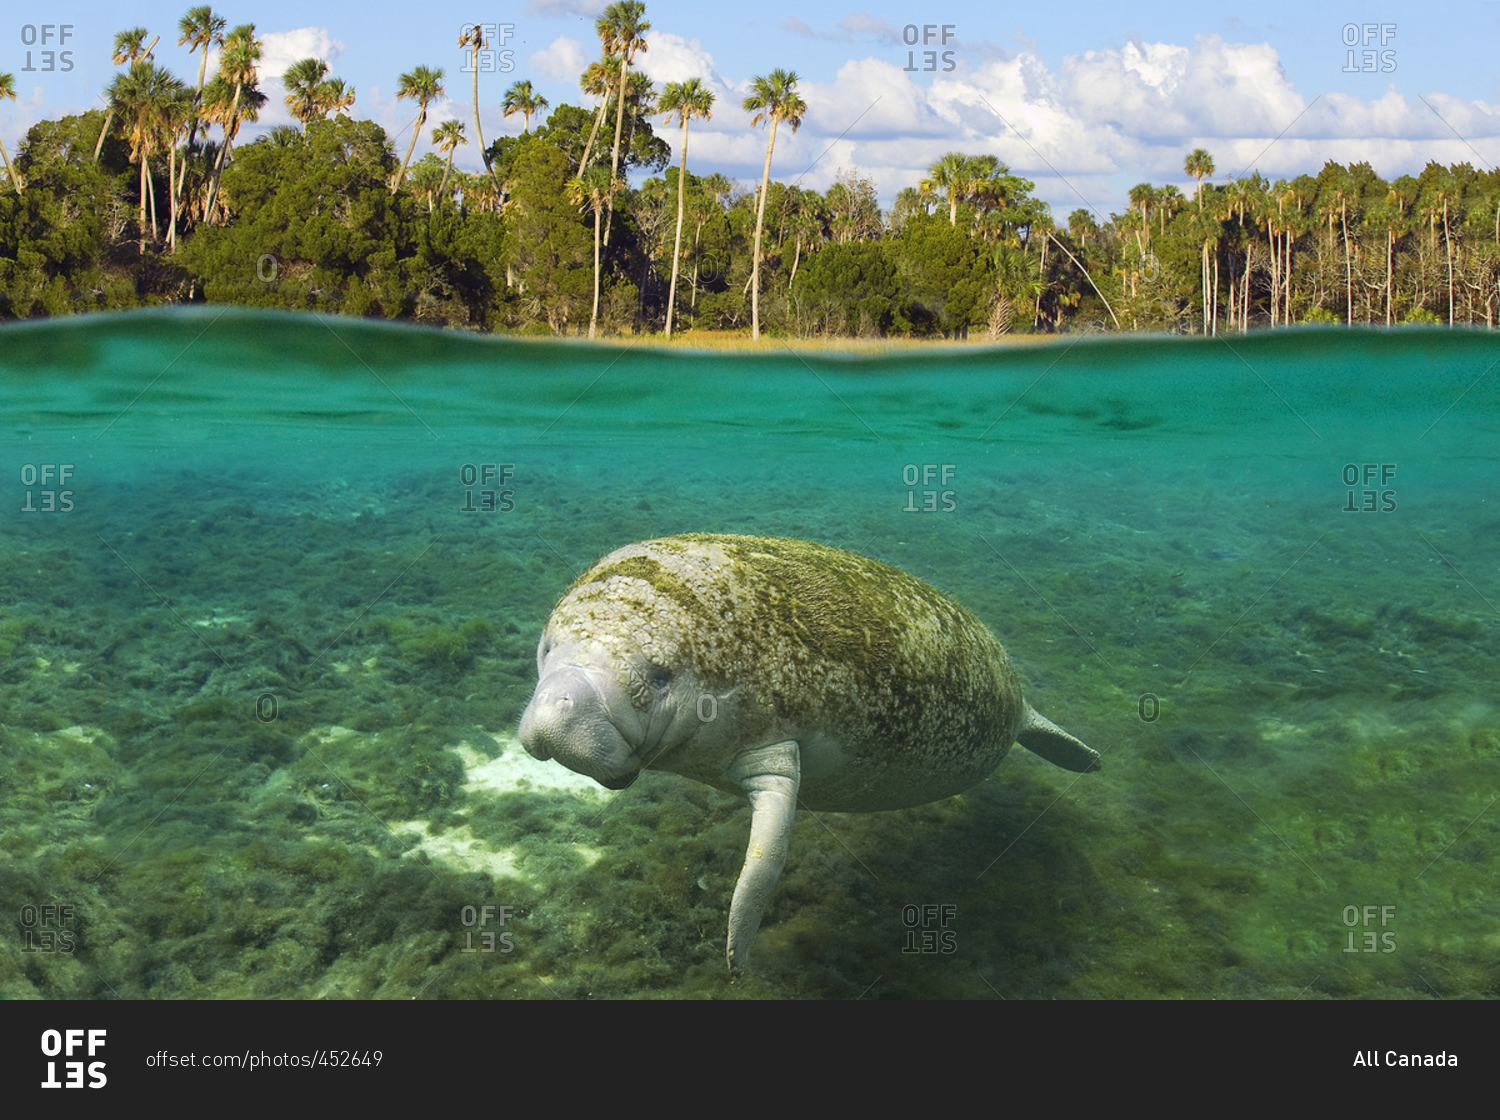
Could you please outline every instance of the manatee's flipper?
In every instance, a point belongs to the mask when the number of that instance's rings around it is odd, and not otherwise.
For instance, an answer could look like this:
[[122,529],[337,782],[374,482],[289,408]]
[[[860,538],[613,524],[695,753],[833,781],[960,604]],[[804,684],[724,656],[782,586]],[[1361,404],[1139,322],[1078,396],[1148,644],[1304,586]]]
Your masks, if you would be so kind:
[[726,956],[730,971],[744,970],[768,900],[782,870],[787,854],[800,784],[800,750],[796,741],[786,741],[742,752],[724,774],[727,779],[738,783],[746,792],[752,807],[751,831],[745,861],[732,897],[728,929]]
[[1100,769],[1101,762],[1099,753],[1039,714],[1027,703],[1016,739],[1029,750],[1057,766],[1077,772],[1088,772]]

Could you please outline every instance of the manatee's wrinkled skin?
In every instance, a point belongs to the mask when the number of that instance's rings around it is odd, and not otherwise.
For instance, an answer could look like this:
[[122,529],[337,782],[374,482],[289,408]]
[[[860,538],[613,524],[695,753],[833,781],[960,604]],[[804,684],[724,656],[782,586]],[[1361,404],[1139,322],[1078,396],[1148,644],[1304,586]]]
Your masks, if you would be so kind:
[[976,617],[915,577],[866,557],[799,540],[693,534],[631,544],[602,558],[566,591],[548,620],[538,651],[539,684],[520,722],[520,740],[533,757],[556,760],[614,790],[630,785],[642,769],[667,770],[727,791],[747,793],[753,808],[750,845],[731,905],[727,957],[731,969],[744,968],[767,898],[781,871],[796,805],[815,810],[870,811],[917,805],[950,796],[984,779],[1017,741],[1055,764],[1080,772],[1099,768],[1099,754],[1030,709],[1004,648]]

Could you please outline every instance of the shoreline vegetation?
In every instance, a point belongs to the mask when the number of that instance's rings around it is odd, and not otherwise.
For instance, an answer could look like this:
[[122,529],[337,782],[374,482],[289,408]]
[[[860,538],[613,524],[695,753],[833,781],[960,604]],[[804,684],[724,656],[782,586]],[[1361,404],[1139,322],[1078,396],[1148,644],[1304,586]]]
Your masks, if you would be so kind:
[[[1137,184],[1122,215],[1076,209],[1063,220],[995,155],[949,151],[882,210],[876,181],[856,167],[841,168],[823,193],[775,180],[776,143],[820,111],[798,91],[798,74],[776,68],[755,77],[741,106],[722,106],[700,78],[656,87],[639,68],[652,31],[643,2],[616,0],[596,20],[600,53],[580,77],[580,105],[551,105],[524,79],[485,89],[483,27],[462,27],[452,75],[425,63],[398,77],[398,98],[414,111],[404,154],[378,124],[356,117],[357,94],[315,57],[298,61],[262,90],[262,44],[250,22],[233,28],[209,6],[191,8],[176,27],[180,77],[156,58],[171,49],[167,29],[130,28],[116,34],[103,109],[35,124],[14,152],[0,149],[0,322],[162,305],[240,305],[393,320],[470,331],[736,350],[783,346],[880,350],[936,340],[957,344],[1126,331],[1211,335],[1296,324],[1482,326],[1494,330],[1500,307],[1500,171],[1431,162],[1418,174],[1383,180],[1368,163],[1325,163],[1318,173],[1271,181],[1257,171],[1215,182],[1215,159],[1204,148],[1185,153],[1182,184]],[[693,163],[689,143],[692,125],[740,110],[766,145],[762,175],[742,182]],[[472,115],[430,129],[435,151],[412,160],[433,104],[470,93]],[[279,95],[297,122],[245,143],[240,133]],[[485,145],[481,115],[498,104],[524,128]],[[469,174],[453,166],[472,134],[485,170]],[[14,75],[0,72],[0,99],[16,99]]]

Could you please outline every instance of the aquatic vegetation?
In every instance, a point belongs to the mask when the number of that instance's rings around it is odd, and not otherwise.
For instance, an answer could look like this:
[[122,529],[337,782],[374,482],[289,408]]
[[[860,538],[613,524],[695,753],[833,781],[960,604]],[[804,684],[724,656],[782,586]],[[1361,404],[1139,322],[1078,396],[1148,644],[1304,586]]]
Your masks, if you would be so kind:
[[[1346,514],[1347,488],[1298,420],[1218,349],[1148,340],[1047,349],[810,361],[629,350],[599,383],[595,351],[494,343],[349,323],[339,331],[391,388],[382,388],[321,325],[231,312],[195,347],[204,319],[166,316],[13,327],[0,366],[11,461],[65,461],[78,427],[114,427],[78,472],[76,514],[0,519],[0,902],[13,931],[0,948],[0,994],[13,998],[1098,997],[1338,998],[1494,996],[1500,822],[1486,806],[1500,777],[1500,725],[1492,685],[1500,630],[1454,569],[1489,599],[1493,528],[1471,513],[1494,466],[1487,380],[1453,409],[1396,476],[1396,513]],[[928,580],[1001,632],[1049,715],[1107,751],[1102,772],[1073,787],[1021,751],[970,794],[898,814],[804,814],[757,945],[759,975],[730,983],[722,972],[725,902],[739,869],[749,812],[739,799],[660,773],[619,794],[570,786],[519,751],[513,729],[535,681],[537,633],[563,587],[619,543],[693,529],[794,536],[862,550]],[[1469,388],[1495,355],[1485,338],[1436,334],[1255,336],[1237,348],[1328,441],[1369,454]],[[954,464],[952,513],[911,513],[905,464]],[[44,905],[70,906],[71,952],[28,951],[20,914]],[[513,462],[513,510],[478,513],[463,468]],[[171,393],[118,412],[177,354]],[[1369,931],[1394,934],[1396,952],[1348,952]]]

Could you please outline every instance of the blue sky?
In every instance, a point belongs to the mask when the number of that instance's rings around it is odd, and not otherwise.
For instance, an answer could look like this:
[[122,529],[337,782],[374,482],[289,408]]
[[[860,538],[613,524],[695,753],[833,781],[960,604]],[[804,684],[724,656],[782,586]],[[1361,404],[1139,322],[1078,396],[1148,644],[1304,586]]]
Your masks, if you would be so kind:
[[[1203,146],[1216,157],[1216,182],[1257,169],[1271,179],[1316,172],[1325,159],[1368,160],[1383,177],[1417,172],[1430,159],[1494,168],[1500,156],[1500,3],[1476,1],[1447,3],[1165,3],[1142,8],[1100,3],[872,3],[817,7],[774,0],[732,5],[647,0],[648,50],[636,63],[658,83],[698,76],[718,94],[713,121],[692,125],[689,166],[753,183],[759,176],[766,138],[739,106],[753,77],[776,68],[795,69],[808,110],[799,132],[779,132],[773,176],[822,191],[844,167],[873,176],[885,204],[947,150],[995,154],[1032,181],[1059,219],[1082,205],[1103,218],[1126,209],[1128,188],[1141,181],[1192,186],[1181,165],[1188,150]],[[404,153],[415,108],[393,97],[399,75],[419,64],[444,68],[447,100],[432,106],[418,155],[436,123],[455,117],[472,127],[470,73],[457,39],[470,22],[497,25],[479,82],[485,139],[521,131],[520,116],[504,119],[499,104],[510,83],[527,78],[553,103],[585,104],[576,77],[599,50],[593,27],[604,0],[464,1],[291,3],[284,0],[214,3],[230,27],[251,21],[267,43],[260,88],[271,97],[261,126],[287,122],[279,74],[290,61],[316,54],[357,91],[354,115],[379,121]],[[13,74],[17,100],[0,103],[0,138],[13,153],[30,124],[90,108],[116,68],[108,61],[114,32],[137,25],[162,36],[154,57],[192,83],[199,63],[177,44],[179,20],[192,3],[131,0],[115,3],[18,0],[0,20],[0,71]],[[459,166],[480,168],[473,143],[456,156]],[[658,131],[675,146],[678,134],[658,121]]]

